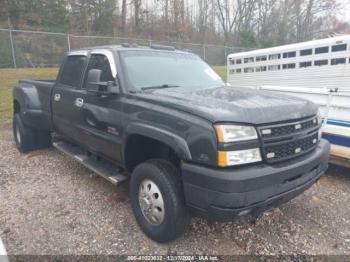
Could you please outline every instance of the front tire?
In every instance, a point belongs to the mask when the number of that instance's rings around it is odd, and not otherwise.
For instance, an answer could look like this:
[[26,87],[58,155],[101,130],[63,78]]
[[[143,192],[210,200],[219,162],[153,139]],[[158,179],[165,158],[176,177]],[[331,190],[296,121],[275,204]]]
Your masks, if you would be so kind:
[[187,229],[190,223],[190,216],[186,208],[180,175],[178,169],[172,164],[165,160],[149,160],[137,166],[132,174],[130,185],[131,202],[134,214],[139,225],[145,234],[153,240],[161,243],[171,241],[182,235]]

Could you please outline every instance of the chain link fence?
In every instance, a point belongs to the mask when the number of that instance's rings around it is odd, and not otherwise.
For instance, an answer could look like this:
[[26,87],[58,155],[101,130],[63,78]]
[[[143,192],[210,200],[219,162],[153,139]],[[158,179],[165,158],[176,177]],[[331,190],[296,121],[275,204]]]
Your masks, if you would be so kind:
[[189,50],[198,55],[209,64],[215,66],[222,66],[226,64],[226,58],[228,54],[250,50],[247,48],[229,46],[206,44],[160,41],[145,39],[118,37],[92,36],[82,36],[60,33],[20,30],[0,29],[0,68],[15,68],[58,67],[65,53],[69,50],[92,46],[111,45],[118,45],[126,42],[141,45],[148,46],[152,43],[175,46],[179,50]]

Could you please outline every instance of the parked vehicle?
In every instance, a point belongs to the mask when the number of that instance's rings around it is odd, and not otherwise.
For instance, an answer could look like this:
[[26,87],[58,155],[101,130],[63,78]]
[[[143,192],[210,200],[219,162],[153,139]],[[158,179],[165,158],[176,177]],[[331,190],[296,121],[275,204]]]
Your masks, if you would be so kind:
[[21,80],[13,90],[14,107],[13,130],[18,149],[23,152],[53,145],[116,185],[130,178],[130,194],[133,211],[139,226],[149,237],[159,242],[170,241],[182,235],[188,227],[191,215],[197,215],[216,220],[229,220],[242,216],[254,216],[289,200],[300,194],[318,180],[327,168],[329,143],[319,138],[320,123],[317,106],[309,101],[269,92],[227,87],[217,74],[196,55],[164,46],[139,47],[125,45],[84,49],[69,52],[61,67],[56,81]]
[[230,54],[228,57],[228,64],[227,68],[228,76],[228,81],[231,85],[279,92],[307,99],[319,105],[322,116],[324,120],[324,125],[322,129],[324,137],[332,143],[332,149],[331,154],[337,157],[332,160],[350,167],[350,50],[350,34],[341,36],[311,41],[240,53]]

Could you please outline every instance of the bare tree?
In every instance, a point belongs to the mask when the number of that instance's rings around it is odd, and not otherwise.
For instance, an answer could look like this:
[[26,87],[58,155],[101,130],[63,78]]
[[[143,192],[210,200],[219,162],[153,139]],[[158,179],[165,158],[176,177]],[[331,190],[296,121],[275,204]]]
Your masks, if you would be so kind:
[[126,26],[127,10],[127,0],[122,0],[122,4],[121,21],[121,30],[123,35],[125,35],[126,30]]
[[140,21],[140,14],[141,4],[141,0],[133,0],[134,8],[134,21],[135,25],[134,29],[137,33],[139,31]]

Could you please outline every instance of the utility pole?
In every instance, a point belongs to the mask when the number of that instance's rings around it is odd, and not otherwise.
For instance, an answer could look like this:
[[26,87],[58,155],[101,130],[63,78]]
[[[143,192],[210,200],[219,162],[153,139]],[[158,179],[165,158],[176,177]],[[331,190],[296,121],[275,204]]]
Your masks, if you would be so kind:
[[14,68],[17,68],[16,59],[15,55],[14,44],[13,40],[11,24],[9,14],[8,17],[8,25],[10,36],[11,51],[12,55]]

